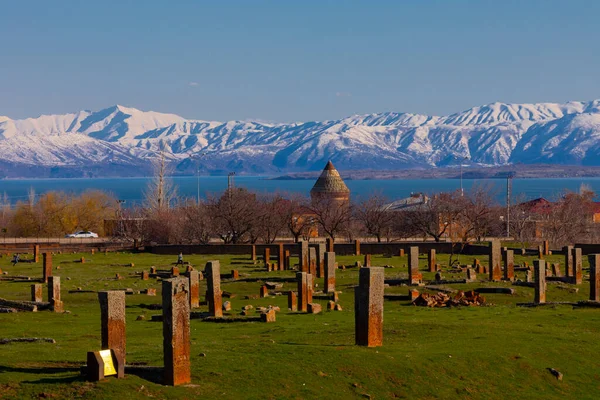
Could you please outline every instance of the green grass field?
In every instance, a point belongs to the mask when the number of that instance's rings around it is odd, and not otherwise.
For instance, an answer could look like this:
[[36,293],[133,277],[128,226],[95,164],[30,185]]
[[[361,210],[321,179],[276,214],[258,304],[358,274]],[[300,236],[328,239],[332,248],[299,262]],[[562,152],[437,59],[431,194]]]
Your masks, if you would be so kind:
[[[288,312],[286,295],[245,301],[244,295],[258,294],[262,282],[242,282],[222,281],[222,289],[238,295],[231,300],[235,316],[244,305],[281,307],[276,323],[211,323],[192,319],[192,384],[180,387],[163,387],[154,375],[127,375],[122,381],[111,377],[99,383],[87,383],[78,372],[86,360],[86,351],[100,350],[100,310],[96,293],[69,294],[68,290],[144,289],[157,288],[158,296],[127,295],[127,363],[162,366],[162,323],[149,321],[151,315],[161,313],[146,306],[160,303],[160,280],[143,281],[133,273],[151,268],[168,269],[177,257],[129,253],[89,254],[55,254],[53,274],[61,277],[63,302],[70,313],[56,314],[48,311],[0,314],[0,338],[29,337],[51,337],[56,343],[16,343],[0,345],[0,398],[208,398],[297,399],[316,398],[499,399],[513,397],[521,399],[596,399],[600,393],[600,310],[555,306],[521,309],[516,303],[533,301],[533,288],[515,286],[515,295],[484,295],[491,306],[433,309],[414,307],[407,301],[386,301],[384,315],[384,347],[362,348],[354,345],[353,287],[358,281],[358,269],[337,270],[337,286],[343,311],[309,315]],[[243,256],[189,256],[185,259],[201,270],[208,259],[220,259],[222,275],[236,268],[243,277],[294,276],[292,271],[266,273]],[[568,285],[548,284],[547,301],[575,301],[588,299],[589,283],[586,278],[576,294],[565,289]],[[0,281],[0,298],[30,300],[30,283]],[[406,257],[372,257],[373,266],[391,264],[396,268],[385,269],[386,278],[407,277]],[[12,275],[41,276],[42,264],[19,264],[14,268],[5,256],[0,259],[0,268]],[[509,285],[481,283],[450,285],[457,289]],[[339,264],[350,265],[363,257],[337,257]],[[547,371],[550,366],[565,374],[560,382]],[[408,293],[406,286],[386,288],[386,293]],[[425,271],[426,258],[419,260],[425,280],[433,279],[433,275]],[[564,263],[561,256],[549,256],[548,261]],[[459,279],[461,274],[444,273],[446,279]],[[284,283],[283,291],[297,288],[295,283]],[[438,262],[447,263],[447,255],[438,255]],[[75,263],[82,255],[86,257],[86,264]],[[134,267],[110,266],[134,262]],[[461,262],[470,264],[474,257],[465,257]],[[146,315],[147,321],[136,321],[138,315]],[[326,309],[326,300],[315,300]],[[516,264],[525,259],[515,255]],[[114,280],[116,272],[125,278]],[[487,257],[480,256],[481,261],[486,265]],[[201,293],[207,288],[202,280]]]

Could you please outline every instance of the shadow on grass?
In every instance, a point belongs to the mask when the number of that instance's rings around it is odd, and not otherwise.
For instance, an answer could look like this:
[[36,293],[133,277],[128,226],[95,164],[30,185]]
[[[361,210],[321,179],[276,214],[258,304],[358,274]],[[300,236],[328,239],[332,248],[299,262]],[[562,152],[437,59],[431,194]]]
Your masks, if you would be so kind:
[[355,347],[355,345],[349,344],[319,344],[315,345],[314,343],[307,343],[287,342],[279,342],[277,343],[283,345],[297,346],[301,346],[322,347]]
[[140,378],[156,384],[163,384],[163,373],[164,369],[163,367],[149,366],[143,366],[125,365],[125,375],[134,375]]
[[40,367],[36,368],[32,367],[20,367],[0,366],[0,373],[11,373],[40,374],[48,375],[50,374],[76,373],[78,374],[64,377],[46,377],[36,380],[25,380],[20,383],[37,384],[51,384],[62,383],[67,384],[76,382],[85,381],[85,377],[80,375],[81,367]]

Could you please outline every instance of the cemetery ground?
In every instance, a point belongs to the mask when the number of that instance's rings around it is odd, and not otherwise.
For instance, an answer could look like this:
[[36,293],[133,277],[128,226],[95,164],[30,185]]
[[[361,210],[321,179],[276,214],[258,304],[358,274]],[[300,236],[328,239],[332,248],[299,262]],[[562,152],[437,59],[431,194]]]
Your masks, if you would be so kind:
[[[0,398],[283,398],[428,398],[503,399],[513,395],[519,398],[597,398],[600,388],[600,309],[574,307],[570,305],[550,305],[532,308],[518,307],[517,303],[533,302],[534,288],[490,282],[480,273],[475,283],[443,285],[457,290],[503,286],[515,288],[515,294],[483,294],[490,305],[479,307],[429,308],[412,306],[409,300],[385,300],[383,346],[374,348],[355,346],[353,288],[358,282],[358,268],[337,269],[336,286],[343,311],[327,311],[325,299],[314,299],[324,307],[321,314],[304,314],[288,311],[286,294],[251,300],[243,297],[258,295],[260,286],[268,279],[295,276],[295,271],[266,272],[260,259],[253,265],[248,256],[185,256],[195,268],[202,271],[207,260],[221,260],[221,289],[236,295],[222,300],[232,302],[232,311],[223,314],[238,316],[242,306],[280,306],[275,323],[247,322],[215,323],[191,319],[191,352],[192,384],[174,387],[162,386],[160,371],[152,370],[126,374],[124,379],[109,377],[99,382],[87,382],[80,372],[88,351],[100,350],[100,309],[96,290],[132,288],[134,292],[155,287],[157,297],[134,293],[126,297],[127,364],[163,367],[162,322],[151,322],[151,315],[161,315],[161,309],[152,309],[151,304],[161,304],[161,283],[158,279],[141,280],[139,273],[154,266],[159,270],[170,269],[177,256],[161,256],[143,253],[80,253],[53,255],[53,275],[61,277],[65,314],[46,311],[0,314],[0,339],[26,337],[53,338],[55,343],[18,343],[0,344]],[[589,282],[586,277],[581,285],[548,282],[547,302],[573,302],[589,299]],[[386,279],[407,278],[407,257],[372,256],[372,266],[394,265],[385,269]],[[13,300],[30,300],[30,282],[0,281],[0,297]],[[6,256],[0,259],[0,268],[9,274],[41,278],[43,263],[20,263],[13,267]],[[363,260],[363,256],[337,256],[336,262],[348,266]],[[426,281],[434,280],[434,274],[427,272],[426,255],[420,255],[420,271]],[[385,293],[408,294],[408,286],[390,286]],[[534,257],[515,256],[515,264],[532,263]],[[560,262],[564,272],[563,255],[546,256],[548,262]],[[280,292],[298,289],[295,282],[284,282]],[[225,277],[233,269],[239,270],[240,278],[237,282]],[[444,279],[462,279],[465,274],[444,272]],[[564,374],[562,381],[556,379],[547,369],[554,368]],[[438,254],[438,263],[447,264],[448,255]],[[460,263],[471,264],[474,256],[464,256]],[[207,284],[204,279],[201,283],[201,301]],[[323,285],[323,278],[316,280],[318,292]],[[584,276],[588,275],[587,260],[584,256]],[[487,256],[478,256],[483,265],[487,265]],[[518,271],[516,277],[524,280],[525,272]],[[207,305],[201,305],[197,311],[207,311]],[[418,286],[420,292],[436,293]],[[82,293],[68,293],[80,287]]]

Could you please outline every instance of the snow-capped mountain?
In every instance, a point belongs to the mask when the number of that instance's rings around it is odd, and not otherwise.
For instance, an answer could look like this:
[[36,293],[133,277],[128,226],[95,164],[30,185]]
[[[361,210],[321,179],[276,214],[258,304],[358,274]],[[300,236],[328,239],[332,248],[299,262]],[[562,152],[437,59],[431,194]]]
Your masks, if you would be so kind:
[[465,158],[471,163],[482,165],[500,165],[510,163],[551,163],[600,166],[600,100],[588,102],[521,104],[495,103],[473,108],[447,116],[431,116],[403,113],[385,113],[353,116],[338,120],[285,124],[238,121],[221,122],[184,119],[178,115],[143,111],[118,105],[95,112],[89,111],[16,120],[0,116],[0,175],[18,176],[25,167],[58,170],[72,169],[95,175],[138,174],[148,173],[150,162],[162,150],[180,172],[192,172],[198,165],[207,172],[233,171],[255,173],[320,170],[329,158],[341,169],[393,169],[455,165]]

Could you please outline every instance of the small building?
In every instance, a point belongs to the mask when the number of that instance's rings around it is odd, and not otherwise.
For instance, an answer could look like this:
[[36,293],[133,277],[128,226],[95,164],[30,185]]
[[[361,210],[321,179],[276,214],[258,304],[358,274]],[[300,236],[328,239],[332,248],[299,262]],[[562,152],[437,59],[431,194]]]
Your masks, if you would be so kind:
[[312,188],[310,192],[312,203],[324,200],[328,200],[338,202],[343,205],[349,204],[350,198],[350,191],[344,182],[336,168],[333,165],[329,160],[324,169]]

